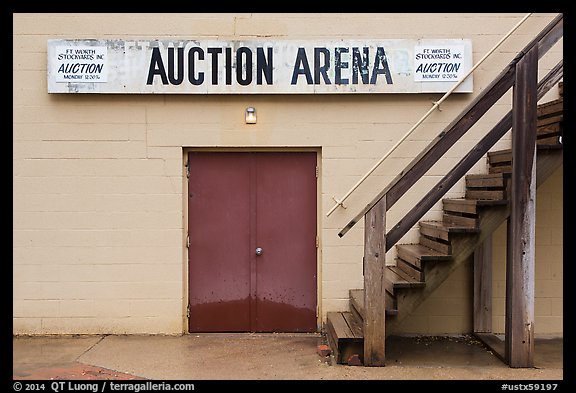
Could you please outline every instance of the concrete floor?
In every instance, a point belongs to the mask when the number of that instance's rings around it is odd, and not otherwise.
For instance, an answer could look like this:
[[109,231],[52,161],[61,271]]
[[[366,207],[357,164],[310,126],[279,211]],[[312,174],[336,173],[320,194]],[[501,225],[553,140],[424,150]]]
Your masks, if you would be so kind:
[[379,368],[337,365],[327,357],[320,356],[316,348],[325,341],[320,334],[193,334],[181,336],[79,336],[13,337],[13,379],[142,379],[165,380],[313,380],[366,379],[389,380],[405,379],[478,380],[563,380],[563,338],[537,339],[535,345],[535,369],[511,369],[471,336],[447,337],[390,337],[387,341],[387,366]]

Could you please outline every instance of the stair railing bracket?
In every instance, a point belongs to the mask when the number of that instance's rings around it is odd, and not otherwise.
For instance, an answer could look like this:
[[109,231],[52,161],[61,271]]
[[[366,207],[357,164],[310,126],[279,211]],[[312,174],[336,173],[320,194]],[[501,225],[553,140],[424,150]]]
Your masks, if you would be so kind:
[[347,209],[347,206],[344,205],[343,201],[339,200],[334,196],[332,196],[332,200],[336,203],[336,206],[339,206],[345,209]]

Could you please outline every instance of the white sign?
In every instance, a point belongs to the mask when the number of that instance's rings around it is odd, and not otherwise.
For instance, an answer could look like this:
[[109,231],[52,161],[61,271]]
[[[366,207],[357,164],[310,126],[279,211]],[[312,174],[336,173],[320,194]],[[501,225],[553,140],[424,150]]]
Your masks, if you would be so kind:
[[465,53],[465,49],[464,45],[445,45],[440,44],[436,45],[420,45],[415,48],[414,55],[414,81],[436,81],[436,82],[460,80],[469,69],[464,66]]
[[[472,49],[470,40],[458,39],[403,39],[255,40],[247,41],[187,40],[48,40],[48,93],[116,93],[139,94],[303,94],[326,93],[435,93],[448,91],[460,77],[472,67]],[[473,92],[471,75],[457,88],[455,92]]]
[[103,83],[107,82],[107,46],[59,46],[54,49],[55,60],[53,58],[53,67],[55,70],[54,78],[56,82],[63,83],[73,82],[78,83],[82,82],[99,83]]

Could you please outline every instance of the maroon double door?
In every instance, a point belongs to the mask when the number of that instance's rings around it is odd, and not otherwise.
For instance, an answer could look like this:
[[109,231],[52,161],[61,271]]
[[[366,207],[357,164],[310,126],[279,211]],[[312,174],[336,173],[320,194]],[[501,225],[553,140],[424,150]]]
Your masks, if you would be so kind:
[[189,332],[313,332],[317,330],[316,306],[317,302],[316,217],[316,152],[190,152],[188,156],[189,164],[188,214],[189,234]]

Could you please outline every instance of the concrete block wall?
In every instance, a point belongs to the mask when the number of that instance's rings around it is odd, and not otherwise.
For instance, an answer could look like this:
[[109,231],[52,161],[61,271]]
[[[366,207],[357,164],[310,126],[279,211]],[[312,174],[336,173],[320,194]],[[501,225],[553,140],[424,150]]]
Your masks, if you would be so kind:
[[[47,94],[46,40],[58,38],[150,39],[189,38],[235,40],[245,39],[400,38],[471,38],[476,62],[525,14],[298,14],[81,14],[13,14],[13,330],[14,334],[101,333],[156,333],[179,334],[186,331],[187,266],[185,240],[186,212],[184,155],[188,148],[315,148],[320,152],[319,239],[319,327],[327,312],[348,308],[348,289],[362,287],[363,228],[361,222],[340,240],[336,233],[470,102],[555,15],[535,14],[474,74],[474,93],[453,95],[346,201],[347,209],[339,209],[329,218],[324,217],[336,198],[342,195],[440,98],[440,94],[321,95],[155,95]],[[470,309],[463,305],[470,292],[469,268],[463,268],[430,298],[430,302],[453,301],[455,313],[448,318],[436,306],[416,311],[406,332],[439,333],[469,330]],[[388,213],[388,229],[456,163],[464,153],[511,107],[509,93]],[[561,42],[542,60],[541,73],[545,73],[563,56]],[[258,125],[246,126],[242,120],[245,107],[254,105],[258,111]],[[459,182],[446,196],[461,197],[465,187]],[[418,230],[414,227],[401,242],[418,242]],[[440,219],[440,202],[423,219]],[[481,159],[472,172],[485,172],[486,162]],[[496,147],[507,148],[510,139],[505,137]],[[394,263],[393,249],[387,259]]]

